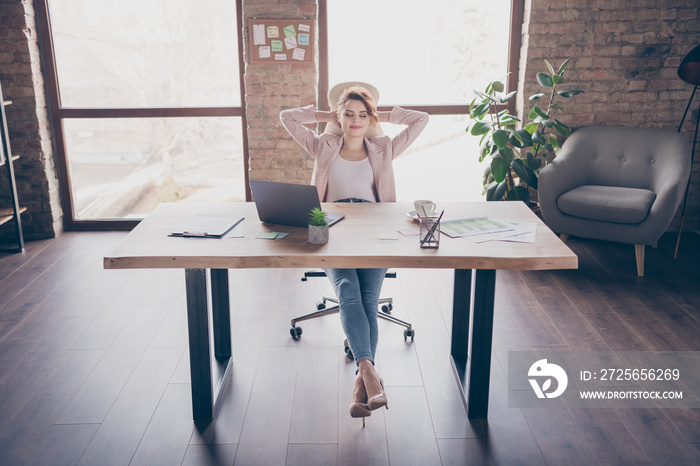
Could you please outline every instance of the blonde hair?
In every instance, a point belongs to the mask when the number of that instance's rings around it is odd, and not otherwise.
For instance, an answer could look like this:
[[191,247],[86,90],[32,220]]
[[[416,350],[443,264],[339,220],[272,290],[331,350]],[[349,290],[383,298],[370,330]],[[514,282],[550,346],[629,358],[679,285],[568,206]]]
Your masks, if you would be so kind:
[[375,127],[377,123],[378,119],[377,104],[369,91],[361,86],[353,86],[344,90],[338,101],[338,109],[341,110],[349,100],[354,100],[362,102],[366,109],[372,126]]

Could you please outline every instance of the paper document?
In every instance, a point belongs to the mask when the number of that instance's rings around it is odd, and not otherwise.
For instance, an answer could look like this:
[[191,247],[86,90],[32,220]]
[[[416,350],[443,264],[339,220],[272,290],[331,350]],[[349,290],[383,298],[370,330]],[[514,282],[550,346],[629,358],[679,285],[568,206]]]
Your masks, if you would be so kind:
[[440,225],[440,231],[450,237],[461,237],[484,234],[485,233],[493,233],[513,230],[514,226],[506,222],[496,220],[486,217],[480,217],[476,218],[471,218],[454,220],[442,221]]
[[196,215],[182,222],[186,227],[179,231],[171,232],[168,236],[174,237],[197,238],[222,238],[244,220],[244,218],[233,218],[230,216],[204,215]]
[[475,243],[481,243],[491,241],[506,241],[511,242],[534,243],[536,238],[537,223],[531,222],[515,222],[503,220],[496,220],[499,222],[507,225],[513,228],[510,230],[486,232],[467,236],[463,236],[463,238]]

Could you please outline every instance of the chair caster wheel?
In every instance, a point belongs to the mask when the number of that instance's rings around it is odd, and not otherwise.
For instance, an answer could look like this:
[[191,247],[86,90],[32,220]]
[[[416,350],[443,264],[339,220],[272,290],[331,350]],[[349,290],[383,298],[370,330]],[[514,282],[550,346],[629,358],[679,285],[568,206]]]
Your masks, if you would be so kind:
[[344,342],[344,351],[346,355],[350,360],[354,360],[354,356],[350,348],[349,343],[347,339],[345,339]]
[[390,303],[386,304],[384,304],[381,306],[381,310],[385,313],[390,313],[393,309],[393,305]]
[[326,308],[326,303],[322,301],[320,301],[316,303],[316,306],[317,310],[322,310]]
[[414,339],[415,334],[415,330],[405,330],[404,333],[404,338],[406,342],[410,336],[412,342]]
[[302,328],[300,327],[295,327],[297,326],[290,328],[290,333],[291,337],[295,340],[299,340],[300,337],[302,333]]

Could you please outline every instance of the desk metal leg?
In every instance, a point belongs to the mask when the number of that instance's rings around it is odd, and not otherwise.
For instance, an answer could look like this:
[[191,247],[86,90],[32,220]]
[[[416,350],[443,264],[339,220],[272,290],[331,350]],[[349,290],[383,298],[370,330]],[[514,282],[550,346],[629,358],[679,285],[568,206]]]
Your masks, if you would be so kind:
[[[488,405],[493,325],[496,270],[475,270],[473,275],[472,270],[459,270],[455,271],[451,357],[460,386],[468,417],[472,419],[486,419],[488,412]],[[472,287],[474,296],[473,306],[471,306]],[[471,339],[469,329],[471,319],[472,326]]]
[[231,357],[231,328],[229,298],[229,292],[228,269],[213,269],[210,271],[211,277],[212,301],[212,313],[215,355],[217,359],[227,358]]
[[[215,404],[229,368],[231,348],[230,337],[230,324],[224,325],[224,321],[230,322],[228,303],[228,298],[224,299],[215,295],[223,293],[224,287],[228,291],[228,282],[219,271],[212,274],[213,290],[212,298],[214,309],[214,331],[216,350],[219,366],[218,379],[215,385],[212,375],[212,359],[210,351],[209,318],[207,280],[207,269],[186,269],[185,273],[191,379],[193,419],[197,421],[209,421],[213,419]],[[218,357],[219,351],[223,355],[228,352],[228,356]]]

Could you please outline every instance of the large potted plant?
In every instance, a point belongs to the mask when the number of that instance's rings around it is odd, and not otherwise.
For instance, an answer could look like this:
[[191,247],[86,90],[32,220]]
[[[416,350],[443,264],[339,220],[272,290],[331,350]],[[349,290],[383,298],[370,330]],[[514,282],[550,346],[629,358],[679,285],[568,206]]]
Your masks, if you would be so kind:
[[507,110],[494,111],[498,105],[504,105],[515,96],[516,90],[504,95],[504,84],[500,81],[491,81],[483,92],[475,90],[476,97],[470,105],[470,125],[466,128],[470,134],[481,137],[479,162],[490,159],[483,176],[483,191],[487,201],[498,200],[520,200],[531,206],[529,188],[536,190],[539,171],[554,158],[561,148],[562,141],[571,134],[571,128],[553,116],[564,108],[555,100],[558,96],[567,99],[583,92],[579,89],[557,90],[557,86],[564,83],[563,75],[571,59],[567,59],[556,69],[545,59],[548,72],[540,72],[536,76],[537,81],[545,90],[529,97],[530,101],[536,101],[527,118],[522,121]]

